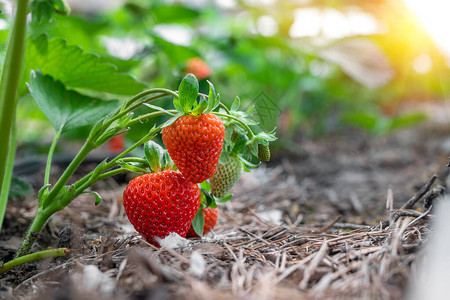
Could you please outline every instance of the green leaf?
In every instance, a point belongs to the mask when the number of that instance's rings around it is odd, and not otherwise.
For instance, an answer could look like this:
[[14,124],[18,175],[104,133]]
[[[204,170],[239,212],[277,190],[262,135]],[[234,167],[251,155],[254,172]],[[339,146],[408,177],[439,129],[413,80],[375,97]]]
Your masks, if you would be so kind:
[[240,99],[237,95],[231,106],[230,110],[233,111],[237,111],[239,109],[240,103]]
[[365,129],[369,131],[373,131],[376,128],[378,120],[378,116],[372,113],[358,112],[351,112],[343,115],[342,120],[347,123],[353,125],[355,125],[361,128]]
[[39,207],[42,207],[43,205],[43,199],[44,201],[48,193],[48,188],[52,185],[50,184],[46,184],[39,189],[38,194],[38,201]]
[[238,135],[238,137],[233,146],[231,153],[236,154],[238,154],[242,152],[246,146],[249,139],[248,138],[246,135]]
[[102,199],[102,198],[97,192],[93,191],[85,191],[82,193],[86,193],[94,195],[95,199],[95,205],[97,206],[101,203]]
[[205,190],[209,192],[210,190],[210,185],[208,181],[206,180],[200,184],[200,187]]
[[179,113],[173,117],[165,122],[162,127],[163,128],[167,127],[173,124],[176,120],[182,116],[184,115],[181,113]]
[[226,146],[224,143],[224,145],[219,158],[219,163],[224,164],[225,164],[228,159],[228,158],[230,154],[229,150],[228,152]]
[[64,15],[69,15],[71,11],[71,9],[69,5],[67,4],[65,0],[53,0],[53,5],[55,9],[56,10],[61,13],[66,14]]
[[249,145],[248,146],[251,154],[253,154],[255,156],[259,155],[258,154],[258,143],[257,145],[256,141],[253,142]]
[[160,51],[165,54],[169,58],[171,63],[175,65],[180,64],[185,64],[188,59],[201,56],[198,51],[185,46],[179,45],[174,44],[162,38],[155,34],[152,35],[154,43],[160,47]]
[[11,182],[8,198],[9,199],[17,198],[21,198],[31,194],[32,190],[32,187],[26,182],[16,177],[12,177]]
[[55,14],[51,1],[33,1],[31,6],[32,16],[32,21],[40,24],[52,22]]
[[217,97],[216,91],[214,86],[208,79],[207,82],[209,86],[209,93],[208,98],[209,100],[214,99]]
[[118,101],[102,101],[82,95],[74,91],[66,90],[65,86],[59,81],[55,81],[50,75],[44,75],[40,72],[31,71],[29,88],[30,92],[41,110],[50,121],[57,131],[62,127],[62,133],[72,129],[92,124],[96,122],[118,107]]
[[201,187],[201,192],[202,192],[206,200],[206,207],[217,208],[216,202],[214,197],[210,195],[208,191],[202,188]]
[[180,5],[176,4],[174,5],[163,5],[154,7],[151,11],[157,23],[165,23],[163,24],[172,23],[180,23],[189,22],[193,20],[200,15],[197,10]]
[[36,39],[28,40],[26,54],[26,75],[32,69],[40,69],[43,73],[51,75],[54,78],[63,82],[67,87],[72,89],[76,88],[121,95],[133,95],[139,93],[147,86],[131,76],[123,73],[118,73],[115,66],[107,63],[102,63],[99,57],[90,53],[86,53],[78,46],[69,46],[64,39],[58,38],[48,39],[46,35],[40,35]]
[[208,113],[207,106],[208,108],[209,102],[204,100],[206,99],[203,97],[201,97],[201,100],[199,104],[192,110],[192,114],[195,115],[200,115],[204,113]]
[[404,114],[397,117],[392,120],[390,126],[390,130],[395,130],[401,128],[403,128],[409,126],[414,125],[427,119],[427,116],[423,113],[407,113],[409,114]]
[[141,167],[134,165],[133,165],[122,160],[117,160],[117,164],[121,167],[131,172],[139,173],[144,174],[149,173],[148,170],[145,169]]
[[161,162],[162,168],[163,170],[167,170],[167,169],[171,170],[175,170],[176,167],[175,167],[174,163],[169,154],[166,150],[165,150],[163,154]]
[[180,104],[184,113],[190,112],[197,99],[199,90],[199,84],[197,78],[192,74],[187,74],[183,79],[178,89],[179,97]]
[[208,104],[206,109],[204,112],[205,114],[210,112],[216,108],[219,105],[220,101],[220,96],[217,94],[216,93],[214,85],[209,81],[207,80],[208,85],[209,83],[209,87]]
[[192,226],[197,235],[201,237],[203,235],[204,219],[202,206],[201,208],[200,206],[192,222]]
[[221,204],[223,204],[230,200],[232,197],[232,195],[230,194],[222,198],[215,198],[215,202]]
[[241,161],[242,162],[244,167],[250,167],[254,168],[258,167],[261,163],[260,161],[256,164],[252,163],[244,158],[242,155],[240,155],[238,156]]

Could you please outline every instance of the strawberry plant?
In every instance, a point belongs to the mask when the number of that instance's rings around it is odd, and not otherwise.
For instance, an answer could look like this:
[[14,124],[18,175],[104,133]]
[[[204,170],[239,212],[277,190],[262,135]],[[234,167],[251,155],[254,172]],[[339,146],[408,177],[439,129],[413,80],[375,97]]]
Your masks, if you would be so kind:
[[[62,83],[38,71],[32,71],[29,83],[30,93],[56,129],[55,137],[49,152],[43,187],[38,192],[39,209],[17,254],[17,258],[25,255],[29,250],[47,221],[54,213],[63,209],[81,193],[93,193],[97,206],[101,201],[101,197],[94,191],[88,190],[93,184],[108,177],[127,171],[147,173],[131,181],[124,193],[124,206],[131,223],[150,242],[156,244],[157,238],[163,238],[173,231],[185,237],[191,223],[200,236],[203,232],[203,209],[216,206],[216,202],[225,202],[229,197],[218,199],[209,194],[209,182],[202,182],[202,196],[196,183],[188,180],[180,173],[172,170],[170,157],[154,144],[146,144],[156,136],[158,132],[173,125],[186,115],[178,110],[166,110],[148,103],[153,100],[171,95],[174,99],[174,106],[189,107],[193,105],[196,111],[202,112],[194,118],[201,118],[205,113],[221,121],[219,127],[226,125],[244,135],[243,142],[233,144],[231,140],[219,138],[220,147],[218,155],[227,156],[230,148],[233,157],[238,155],[247,165],[256,166],[243,157],[256,159],[258,144],[274,139],[273,134],[254,133],[246,123],[251,123],[247,113],[238,112],[235,107],[231,110],[221,103],[212,83],[209,96],[198,93],[195,87],[196,78],[189,74],[183,80],[178,91],[163,89],[152,89],[139,93],[114,110],[117,105],[116,101],[99,102],[72,91],[66,90]],[[71,184],[66,184],[89,153],[110,139],[125,132],[133,124],[162,115],[174,116],[167,121],[155,126],[136,143],[112,159],[105,159],[93,171]],[[54,185],[49,184],[49,177],[53,151],[61,134],[74,128],[94,122],[88,138],[74,159]],[[127,157],[130,152],[145,143],[145,158]],[[145,105],[153,111],[135,117],[132,111],[141,105]],[[193,88],[183,89],[186,81],[193,82]],[[189,155],[196,157],[198,152],[187,152],[187,160],[192,159]],[[193,132],[183,132],[187,135],[199,134],[195,131],[200,127],[194,126]],[[218,131],[222,137],[225,132]],[[196,97],[202,99],[197,103]]]
[[[244,112],[239,110],[240,99],[236,98],[230,109],[220,101],[220,96],[209,81],[209,95],[200,93],[197,78],[191,74],[186,75],[181,82],[177,91],[161,88],[146,89],[145,85],[127,74],[119,73],[110,65],[102,63],[96,56],[84,53],[80,48],[67,45],[64,40],[40,35],[28,40],[25,47],[25,24],[28,1],[19,0],[2,71],[0,100],[1,108],[0,130],[4,135],[4,146],[0,152],[0,176],[1,189],[0,222],[4,216],[15,153],[15,128],[14,113],[17,95],[29,94],[54,128],[54,136],[48,152],[42,187],[37,194],[38,210],[16,254],[16,258],[0,267],[0,274],[17,265],[43,257],[64,255],[68,249],[47,250],[27,255],[42,229],[54,213],[62,210],[81,194],[92,194],[96,205],[100,205],[102,198],[98,193],[90,189],[96,182],[127,171],[145,173],[130,182],[124,193],[124,206],[130,221],[139,233],[151,243],[155,244],[171,232],[185,236],[191,225],[197,235],[202,236],[205,222],[202,212],[209,208],[216,209],[217,205],[230,199],[229,188],[223,189],[215,196],[210,194],[217,185],[230,186],[229,178],[216,178],[210,187],[208,180],[222,164],[238,159],[244,169],[258,165],[258,145],[266,145],[275,139],[274,133],[254,132],[256,123],[250,119],[254,109]],[[80,178],[74,175],[90,152],[116,137],[126,134],[131,126],[146,121],[152,122],[154,126],[128,147],[112,158],[107,158],[97,165],[92,171]],[[50,180],[50,171],[56,147],[62,135],[82,127],[89,127],[89,132],[81,148],[59,178],[52,184]],[[64,2],[53,0],[50,6],[35,1],[31,7],[32,21],[40,23],[53,16],[49,9],[58,11],[65,8]],[[103,93],[111,95],[135,95],[121,102],[116,100],[101,100]],[[149,103],[158,99],[166,100],[173,98],[173,110]],[[161,131],[168,153],[152,141]],[[132,157],[129,153],[144,144],[145,157]],[[170,116],[168,121],[161,120],[160,116]],[[25,82],[19,82],[21,71]],[[237,180],[239,176],[235,174],[232,182]],[[142,113],[135,115],[139,108]],[[23,59],[25,48],[27,56]]]

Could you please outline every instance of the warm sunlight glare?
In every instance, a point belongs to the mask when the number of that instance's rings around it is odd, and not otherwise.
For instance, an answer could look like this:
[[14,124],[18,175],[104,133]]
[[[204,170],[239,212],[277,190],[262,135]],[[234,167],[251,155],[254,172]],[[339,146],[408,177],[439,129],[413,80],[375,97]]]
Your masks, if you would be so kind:
[[418,18],[441,51],[450,58],[450,37],[449,33],[450,23],[450,1],[444,0],[430,0],[426,1],[422,0],[404,0],[404,2]]

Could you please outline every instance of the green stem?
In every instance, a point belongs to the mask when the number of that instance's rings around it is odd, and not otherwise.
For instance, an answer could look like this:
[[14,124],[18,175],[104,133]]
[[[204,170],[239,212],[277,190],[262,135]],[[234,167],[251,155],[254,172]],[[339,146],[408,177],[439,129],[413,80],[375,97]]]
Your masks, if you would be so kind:
[[[142,115],[136,118],[131,120],[128,124],[130,126],[131,126],[142,121],[150,118],[159,116],[167,114],[166,112],[162,111],[156,111],[158,112],[154,112]],[[167,110],[168,112],[173,113],[177,113],[177,111],[175,110]]]
[[57,143],[61,135],[63,126],[61,126],[61,128],[55,132],[55,134],[51,145],[48,154],[46,167],[44,181],[44,185],[50,184],[49,183],[50,173],[51,169],[52,157],[54,153],[56,146]]
[[68,254],[70,250],[66,248],[60,248],[56,249],[51,249],[38,252],[18,257],[0,266],[0,274],[2,274],[12,269],[13,268],[29,262],[39,260],[44,258],[64,256]]
[[13,172],[14,163],[16,146],[16,130],[17,128],[15,120],[15,115],[14,113],[12,128],[10,141],[9,145],[5,177],[4,178],[3,187],[0,193],[0,231],[1,231],[7,204],[10,188],[11,180]]
[[122,161],[127,162],[133,162],[146,164],[147,162],[148,161],[142,158],[134,157],[125,157],[121,159]]
[[102,180],[107,178],[124,172],[127,171],[127,170],[123,168],[119,168],[105,172],[98,176],[94,183]]
[[55,185],[51,190],[48,195],[44,200],[43,207],[45,208],[46,204],[50,204],[56,197],[67,182],[82,162],[93,148],[90,143],[90,140],[87,140],[86,142],[72,161],[61,176]]
[[136,95],[127,101],[125,108],[132,104],[136,101],[143,97],[153,93],[163,93],[171,95],[178,98],[178,93],[175,92],[167,89],[161,88],[153,88],[155,89],[150,89],[142,92]]
[[234,116],[217,112],[211,112],[214,114],[218,116],[227,117],[237,121],[238,122],[249,132],[250,138],[251,139],[255,138],[254,137],[254,135],[252,131],[247,124],[246,124],[241,120],[238,118]]
[[[114,120],[118,119],[123,116],[137,108],[143,104],[160,98],[168,96],[168,94],[161,94],[163,95],[158,95],[153,97],[147,98],[135,104],[131,105],[127,105],[127,108],[122,111],[115,116],[114,119]],[[128,102],[127,104],[129,104]]]
[[[124,116],[141,105],[150,101],[170,95],[178,97],[178,94],[170,90],[159,88],[148,90],[140,93],[129,100],[120,108],[109,118],[102,124],[103,132],[96,134],[98,135],[93,135],[95,141],[108,129],[108,127],[112,124],[117,120]],[[163,93],[163,94],[152,97],[142,100],[138,103],[133,105],[132,104],[144,96],[153,93]]]
[[53,188],[40,204],[36,215],[21,245],[16,254],[16,257],[22,256],[28,252],[43,227],[50,216],[54,213],[64,208],[64,204],[55,201],[57,196],[68,180],[82,162],[89,152],[93,149],[89,139],[83,146],[73,160],[66,169]]
[[26,254],[30,249],[36,239],[38,238],[40,230],[42,229],[48,219],[53,213],[48,209],[43,209],[39,207],[34,219],[20,247],[16,253],[15,258],[20,257]]
[[[127,149],[118,155],[105,165],[103,169],[106,170],[116,166],[116,162],[120,159],[124,159],[123,157],[136,148],[154,137],[155,133],[159,131],[161,126],[155,128],[142,138],[137,142]],[[89,173],[81,179],[74,184],[74,188],[75,187],[78,194],[82,193],[85,189],[93,184],[99,180],[92,177],[92,173]],[[101,176],[106,173],[104,173],[97,178],[103,177]]]
[[221,102],[219,102],[219,106],[225,110],[227,114],[230,114],[230,110],[225,106],[227,105],[225,105]]
[[[18,0],[14,20],[9,37],[9,45],[6,52],[0,84],[0,133],[2,137],[2,147],[0,147],[0,190],[4,189],[4,185],[8,186],[10,182],[5,182],[5,178],[10,177],[7,166],[9,153],[12,151],[15,152],[15,149],[10,149],[11,142],[10,142],[14,111],[16,106],[16,95],[22,68],[25,44],[26,22],[28,0]],[[2,203],[2,206],[6,204]]]
[[152,139],[153,139],[157,132],[161,129],[162,125],[159,126],[151,129],[148,134],[147,134],[137,142],[127,149],[120,154],[113,158],[110,162],[106,164],[105,169],[105,170],[114,167],[116,164],[117,160],[121,159],[130,152],[139,146],[147,142]]
[[[112,124],[116,120],[138,107],[142,104],[150,101],[170,95],[175,97],[179,97],[177,93],[167,89],[161,88],[155,88],[153,89],[147,90],[140,93],[128,100],[112,117],[108,122],[104,123],[104,128],[106,128]],[[148,95],[152,94],[155,93],[160,93],[162,94],[157,96],[151,97],[139,102],[138,104],[133,104],[141,98]]]

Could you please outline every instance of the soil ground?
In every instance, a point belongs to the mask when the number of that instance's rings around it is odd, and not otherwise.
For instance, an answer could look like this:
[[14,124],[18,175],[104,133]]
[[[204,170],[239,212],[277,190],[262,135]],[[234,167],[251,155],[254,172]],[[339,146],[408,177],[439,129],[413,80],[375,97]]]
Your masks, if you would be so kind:
[[[154,248],[139,237],[128,221],[121,204],[121,195],[128,179],[123,176],[100,183],[94,188],[105,198],[99,207],[94,206],[91,196],[78,197],[67,209],[56,214],[46,226],[33,250],[42,250],[51,247],[67,247],[73,250],[69,256],[43,260],[25,265],[2,275],[0,279],[0,298],[47,299],[340,299],[399,299],[404,296],[410,274],[430,230],[429,220],[433,218],[433,212],[416,211],[423,203],[419,203],[410,210],[397,210],[437,173],[438,177],[431,189],[439,185],[449,188],[448,159],[450,152],[450,125],[427,124],[375,138],[355,130],[312,141],[297,141],[292,151],[276,152],[271,162],[245,174],[233,190],[234,198],[220,207],[219,220],[213,232],[201,239],[191,239],[174,248]],[[36,194],[22,199],[15,199],[9,203],[4,226],[0,238],[0,260],[7,261],[12,257],[36,210]],[[37,188],[42,175],[39,171],[32,174]],[[386,208],[387,199],[393,204],[389,213]],[[56,176],[61,170],[56,165],[53,172]],[[86,169],[93,167],[86,163]]]

